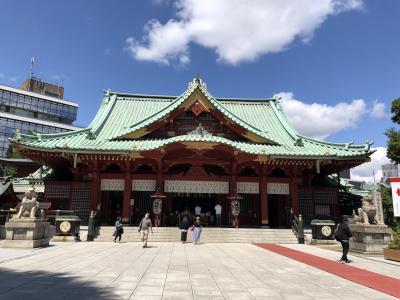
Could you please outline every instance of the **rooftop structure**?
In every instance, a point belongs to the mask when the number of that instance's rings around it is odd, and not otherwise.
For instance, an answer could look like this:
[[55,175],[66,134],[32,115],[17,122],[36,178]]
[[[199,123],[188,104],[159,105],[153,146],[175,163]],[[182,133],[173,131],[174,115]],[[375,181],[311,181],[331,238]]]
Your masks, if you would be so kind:
[[77,114],[78,104],[72,101],[58,98],[33,92],[15,88],[0,84],[0,157],[5,157],[10,156],[9,138],[13,136],[15,131],[19,131],[23,133],[37,132],[38,133],[59,133],[78,129],[80,128],[71,124],[76,120]]

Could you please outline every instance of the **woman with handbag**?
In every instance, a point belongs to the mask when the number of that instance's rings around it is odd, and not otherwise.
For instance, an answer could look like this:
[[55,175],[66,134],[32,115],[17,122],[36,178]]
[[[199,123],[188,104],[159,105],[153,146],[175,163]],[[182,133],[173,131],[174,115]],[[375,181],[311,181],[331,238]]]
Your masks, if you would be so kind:
[[194,223],[193,224],[193,242],[195,245],[199,244],[200,240],[201,233],[202,229],[202,224],[199,216],[197,216]]
[[121,239],[123,232],[123,227],[121,219],[121,217],[117,217],[115,224],[115,229],[113,235],[114,237],[115,235],[114,242],[115,244],[117,239],[118,237],[120,243]]

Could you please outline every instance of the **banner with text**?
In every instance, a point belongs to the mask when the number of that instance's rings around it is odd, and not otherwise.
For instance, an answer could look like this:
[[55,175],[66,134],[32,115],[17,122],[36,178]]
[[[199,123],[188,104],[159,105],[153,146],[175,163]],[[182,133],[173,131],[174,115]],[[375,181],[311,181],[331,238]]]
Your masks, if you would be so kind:
[[392,193],[393,207],[394,216],[399,217],[400,217],[400,178],[390,178],[391,184]]

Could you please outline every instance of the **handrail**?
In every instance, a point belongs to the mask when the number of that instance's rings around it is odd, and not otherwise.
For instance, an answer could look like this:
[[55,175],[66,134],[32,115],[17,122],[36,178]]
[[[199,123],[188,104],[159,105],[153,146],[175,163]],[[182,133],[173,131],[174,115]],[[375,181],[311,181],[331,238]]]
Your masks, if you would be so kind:
[[88,228],[87,241],[92,241],[94,240],[95,230],[95,223],[94,219],[95,215],[94,211],[92,210],[89,217],[88,222]]
[[300,213],[298,217],[294,214],[295,213],[291,211],[290,216],[291,222],[291,228],[298,241],[299,244],[304,244],[304,222]]

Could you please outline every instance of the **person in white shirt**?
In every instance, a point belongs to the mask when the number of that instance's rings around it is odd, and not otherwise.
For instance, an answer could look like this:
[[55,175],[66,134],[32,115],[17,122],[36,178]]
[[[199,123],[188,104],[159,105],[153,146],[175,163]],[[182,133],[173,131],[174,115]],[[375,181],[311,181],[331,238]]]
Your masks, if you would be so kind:
[[198,204],[195,208],[195,214],[196,216],[200,216],[201,212],[201,208]]
[[222,207],[218,202],[215,206],[216,218],[216,222],[218,227],[220,227],[222,224]]

